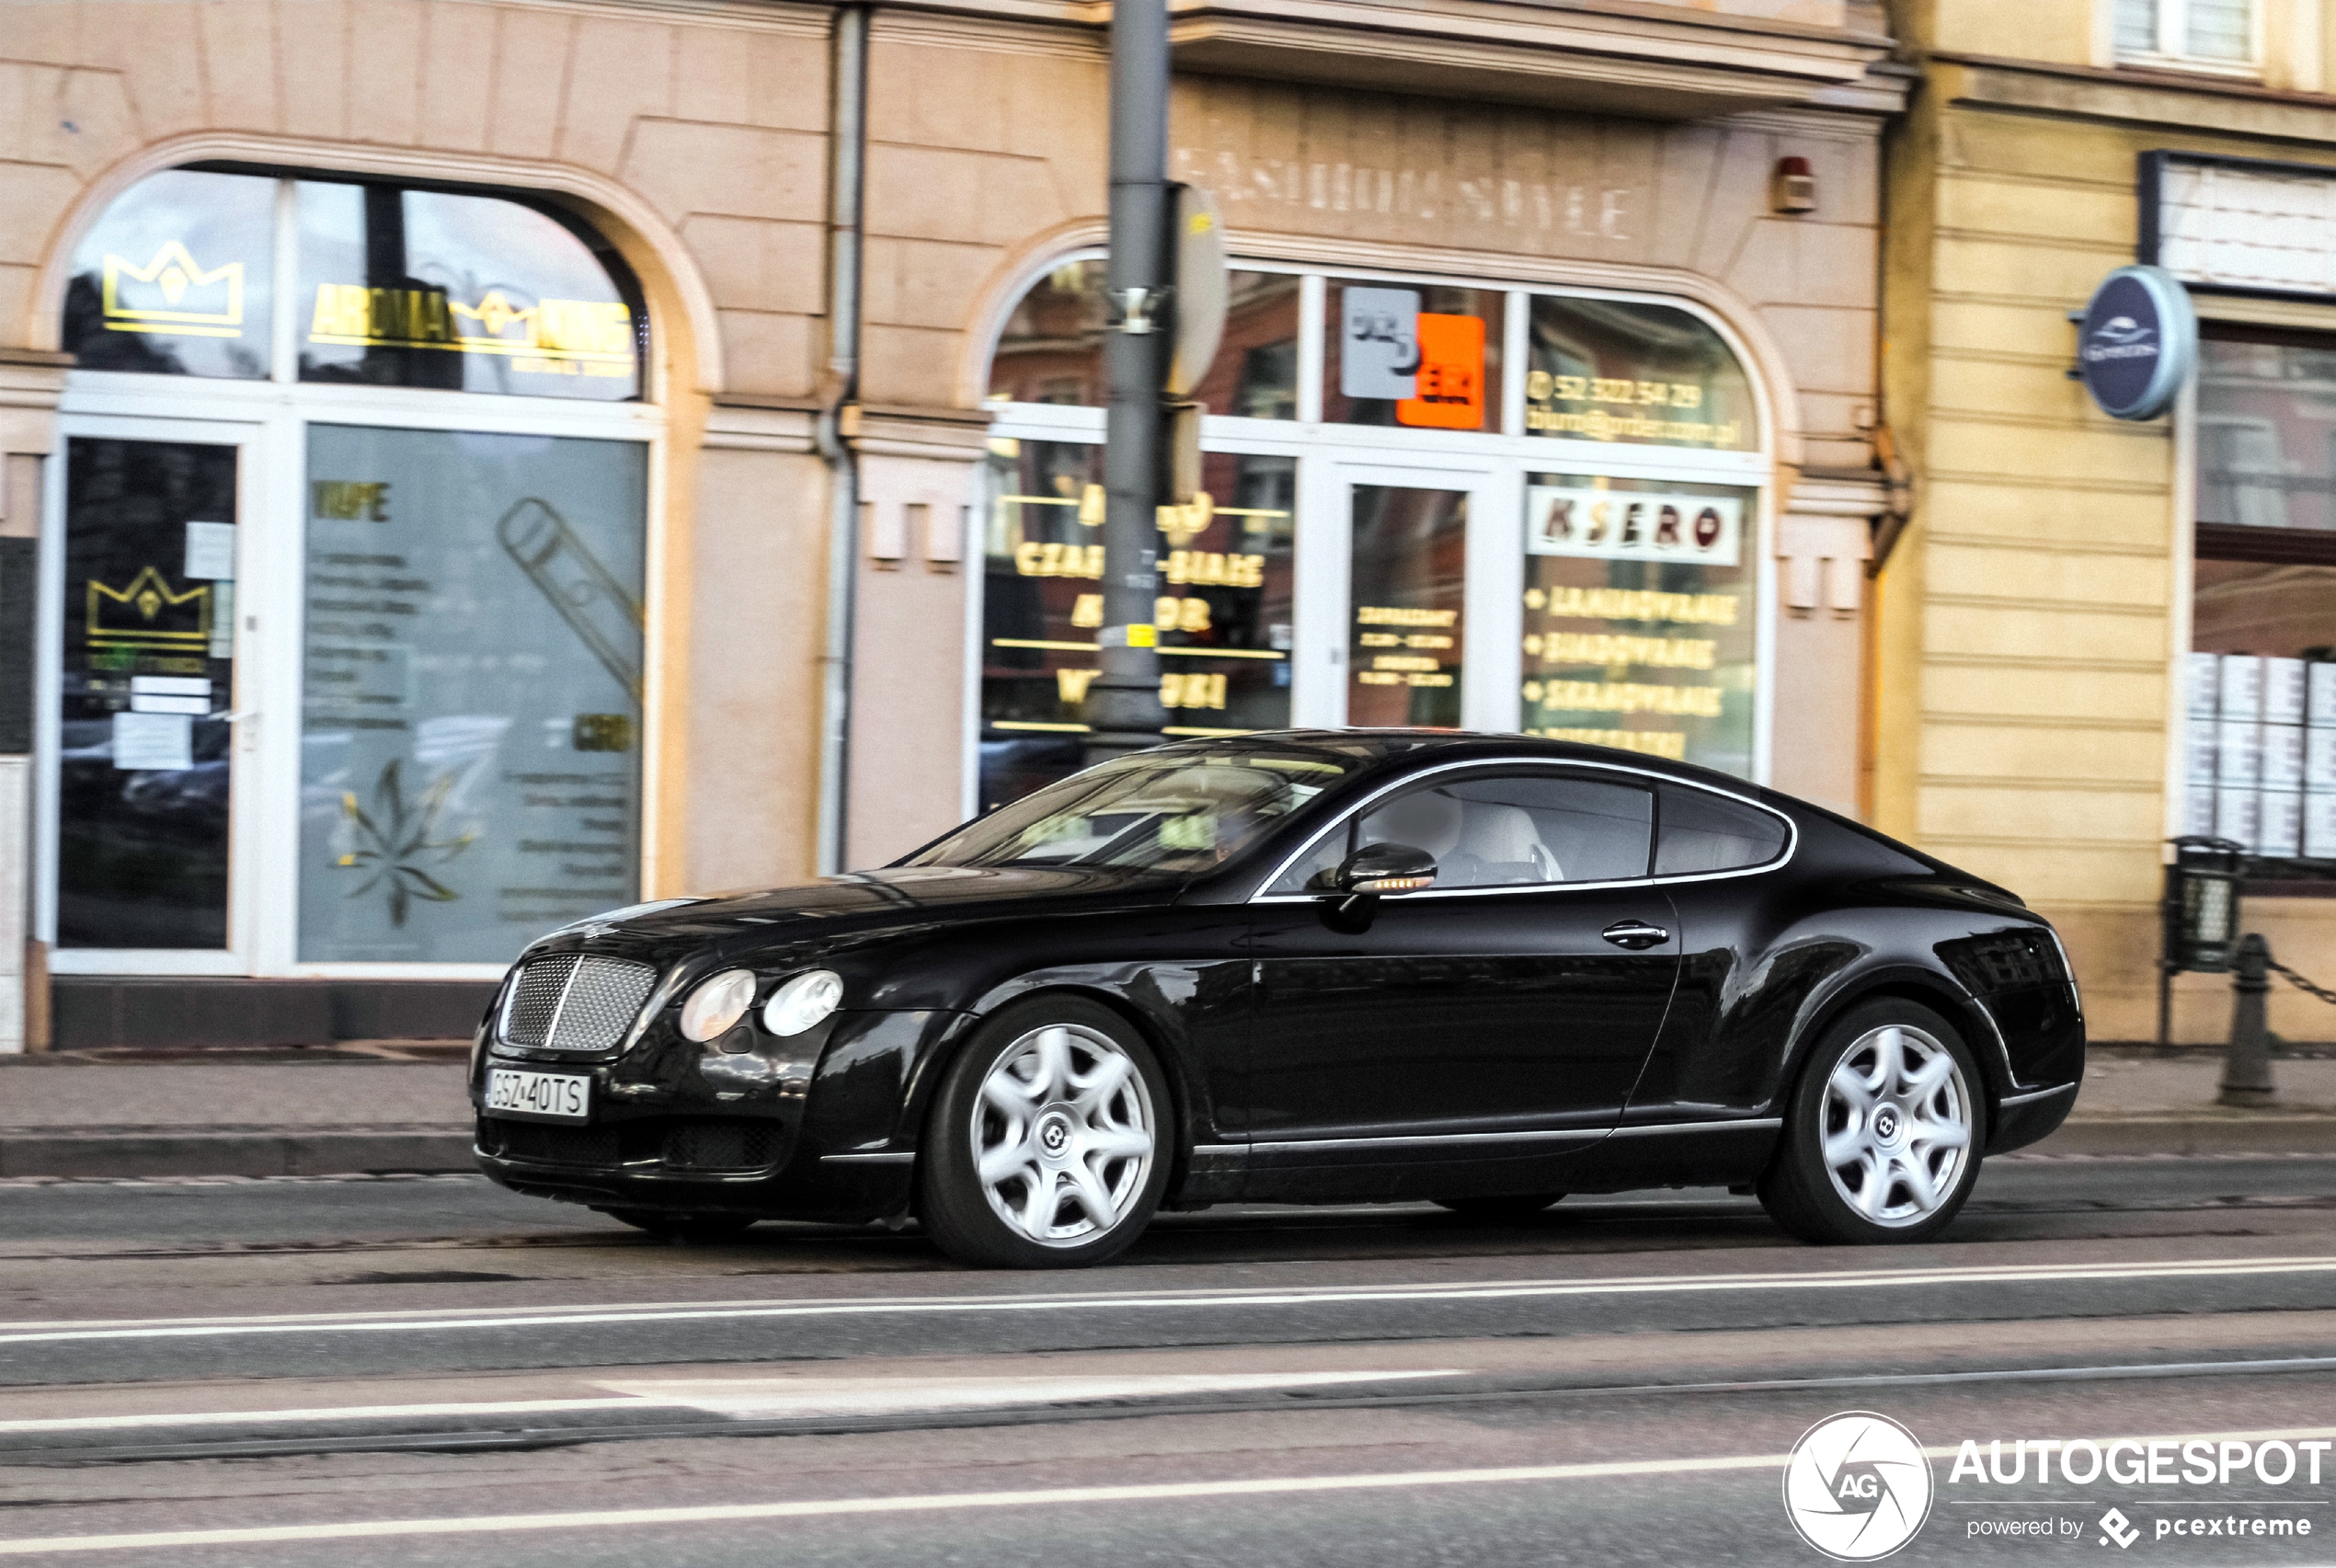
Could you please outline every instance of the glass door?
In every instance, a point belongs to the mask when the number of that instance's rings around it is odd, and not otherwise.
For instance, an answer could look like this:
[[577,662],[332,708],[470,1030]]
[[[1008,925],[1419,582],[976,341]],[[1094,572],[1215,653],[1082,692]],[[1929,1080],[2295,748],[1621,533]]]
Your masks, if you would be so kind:
[[246,884],[237,852],[254,783],[237,694],[249,684],[239,671],[238,542],[253,480],[253,428],[145,420],[69,421],[56,511],[64,526],[51,544],[48,631],[43,640],[51,732],[42,839],[44,915],[60,971],[239,972],[246,943],[237,907]]
[[1308,562],[1312,614],[1300,616],[1329,677],[1311,682],[1315,722],[1372,727],[1514,727],[1498,715],[1503,649],[1511,639],[1498,622],[1503,596],[1487,578],[1487,551],[1504,540],[1510,519],[1497,510],[1496,488],[1488,474],[1340,464],[1331,468],[1311,512],[1312,532],[1321,546]]

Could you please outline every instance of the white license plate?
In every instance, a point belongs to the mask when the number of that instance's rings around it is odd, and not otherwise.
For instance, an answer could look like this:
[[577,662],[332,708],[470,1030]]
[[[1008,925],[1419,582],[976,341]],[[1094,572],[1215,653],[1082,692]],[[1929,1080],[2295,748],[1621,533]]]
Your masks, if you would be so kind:
[[579,1122],[589,1120],[590,1078],[576,1075],[491,1069],[488,1075],[485,1107],[489,1113]]

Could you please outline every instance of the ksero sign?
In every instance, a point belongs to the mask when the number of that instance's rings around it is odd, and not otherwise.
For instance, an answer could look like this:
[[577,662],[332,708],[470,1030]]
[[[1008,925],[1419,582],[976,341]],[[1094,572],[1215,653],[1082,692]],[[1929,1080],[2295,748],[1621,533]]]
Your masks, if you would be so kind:
[[2167,411],[2196,363],[2198,336],[2195,314],[2184,286],[2163,268],[2136,265],[2113,270],[2097,288],[2078,325],[2078,375],[2101,408],[2114,418],[2147,421]]

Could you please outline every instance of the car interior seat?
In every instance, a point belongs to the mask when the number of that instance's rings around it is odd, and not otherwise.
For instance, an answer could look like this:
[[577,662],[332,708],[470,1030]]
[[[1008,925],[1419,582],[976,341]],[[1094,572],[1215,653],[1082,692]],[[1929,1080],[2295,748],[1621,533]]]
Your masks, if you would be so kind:
[[1563,871],[1529,812],[1514,805],[1468,801],[1458,849],[1484,864],[1478,880],[1483,885],[1562,881]]

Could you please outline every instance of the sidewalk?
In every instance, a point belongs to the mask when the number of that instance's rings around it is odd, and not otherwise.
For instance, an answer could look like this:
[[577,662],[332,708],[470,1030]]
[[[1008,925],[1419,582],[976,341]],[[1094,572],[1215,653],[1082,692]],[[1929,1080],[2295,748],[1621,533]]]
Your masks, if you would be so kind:
[[[0,1177],[261,1176],[472,1169],[470,1112],[464,1091],[466,1047],[441,1042],[374,1042],[302,1049],[142,1053],[123,1051],[0,1058]],[[2222,1059],[2213,1052],[2160,1053],[2147,1047],[2097,1047],[2074,1115],[2037,1152],[2093,1155],[2336,1153],[2336,1054],[2274,1059],[2278,1099],[2267,1108],[2237,1111],[2215,1104]]]
[[467,1046],[440,1042],[367,1042],[332,1047],[169,1053],[115,1051],[0,1058],[0,1176],[298,1175],[381,1171],[472,1170],[471,1115],[465,1093]]

